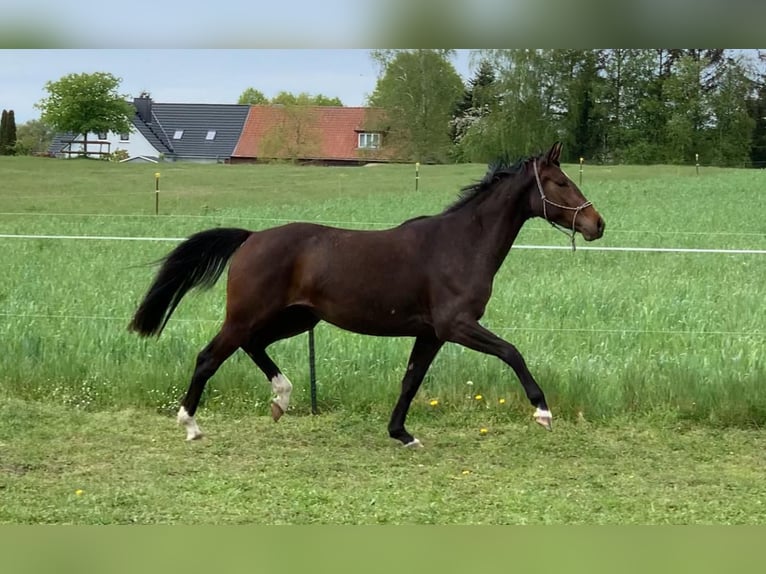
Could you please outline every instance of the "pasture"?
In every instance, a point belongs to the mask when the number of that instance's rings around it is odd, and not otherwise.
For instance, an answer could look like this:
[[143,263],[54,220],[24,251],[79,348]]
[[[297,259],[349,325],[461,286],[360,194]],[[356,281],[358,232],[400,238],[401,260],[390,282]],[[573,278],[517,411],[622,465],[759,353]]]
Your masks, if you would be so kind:
[[[0,157],[0,243],[3,252],[0,285],[0,491],[0,522],[112,523],[116,522],[529,523],[763,523],[763,426],[766,421],[764,254],[602,251],[596,247],[684,248],[766,250],[766,174],[762,171],[683,167],[585,167],[582,189],[608,222],[604,239],[588,245],[578,238],[578,251],[525,249],[520,246],[567,246],[567,239],[542,220],[528,222],[496,279],[484,324],[517,345],[546,394],[554,414],[554,433],[538,430],[517,379],[500,361],[449,344],[441,351],[412,406],[408,426],[427,446],[421,452],[404,451],[386,436],[385,425],[396,398],[411,344],[410,340],[368,338],[321,325],[316,328],[319,417],[310,417],[306,335],[274,345],[273,356],[295,385],[291,410],[277,426],[268,417],[271,387],[241,352],[224,364],[208,386],[197,416],[209,439],[187,445],[173,418],[197,354],[222,320],[225,279],[211,290],[186,296],[160,339],[143,340],[127,332],[126,325],[155,272],[148,264],[166,254],[179,238],[215,225],[258,229],[297,219],[358,228],[382,228],[420,214],[435,214],[454,200],[460,187],[482,177],[484,165],[422,166],[419,192],[415,192],[413,166],[326,168],[288,166],[119,165],[95,162]],[[154,215],[154,171],[161,171],[160,215]],[[80,236],[76,239],[10,236]],[[578,181],[577,166],[567,170]]]

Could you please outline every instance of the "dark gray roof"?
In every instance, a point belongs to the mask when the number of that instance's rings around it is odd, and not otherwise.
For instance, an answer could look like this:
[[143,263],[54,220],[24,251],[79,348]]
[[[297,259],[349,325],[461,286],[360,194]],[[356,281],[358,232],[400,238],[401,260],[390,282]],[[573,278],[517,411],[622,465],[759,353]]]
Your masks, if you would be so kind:
[[132,119],[133,124],[137,131],[142,134],[153,147],[160,153],[167,155],[172,155],[171,148],[163,142],[167,142],[167,136],[164,135],[157,121],[147,124],[142,121],[137,113]]
[[[157,103],[153,102],[151,108],[151,122],[144,123],[137,114],[134,122],[138,130],[161,152],[178,159],[227,159],[231,157],[241,135],[250,106],[234,104],[189,104]],[[205,139],[209,131],[215,131],[215,137],[211,140]],[[175,131],[182,131],[181,139],[174,139]]]

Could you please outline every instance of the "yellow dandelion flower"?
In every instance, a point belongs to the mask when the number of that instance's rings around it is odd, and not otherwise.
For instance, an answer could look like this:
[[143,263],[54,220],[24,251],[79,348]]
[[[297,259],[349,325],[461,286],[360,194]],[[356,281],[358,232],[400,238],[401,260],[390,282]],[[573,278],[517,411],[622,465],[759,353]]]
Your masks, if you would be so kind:
[[429,402],[430,406],[435,407],[439,404],[439,401],[437,399],[433,399]]
[[476,396],[475,394],[475,400],[480,401],[484,398],[483,397],[481,394],[477,394]]
[[482,435],[486,435],[488,433],[488,429],[486,428],[481,428],[480,430],[480,434]]
[[506,400],[507,399],[501,398],[500,398],[498,402],[500,403],[498,404],[505,404]]
[[82,495],[84,491],[81,489],[77,489],[75,492],[75,493],[77,496],[81,496]]
[[466,469],[467,470],[463,470],[462,473],[464,475],[468,475],[472,472],[471,471]]

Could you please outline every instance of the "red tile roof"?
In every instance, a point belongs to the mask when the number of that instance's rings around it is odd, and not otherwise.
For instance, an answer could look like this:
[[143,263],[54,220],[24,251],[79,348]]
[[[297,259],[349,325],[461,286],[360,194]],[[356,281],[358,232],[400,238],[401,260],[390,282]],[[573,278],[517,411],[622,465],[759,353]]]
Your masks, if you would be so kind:
[[374,131],[372,124],[376,116],[380,117],[382,111],[376,108],[320,106],[293,107],[254,105],[250,110],[241,135],[232,157],[239,159],[283,159],[287,158],[309,160],[384,160],[391,156],[385,149],[371,150],[359,150],[358,145],[358,134],[363,131]]

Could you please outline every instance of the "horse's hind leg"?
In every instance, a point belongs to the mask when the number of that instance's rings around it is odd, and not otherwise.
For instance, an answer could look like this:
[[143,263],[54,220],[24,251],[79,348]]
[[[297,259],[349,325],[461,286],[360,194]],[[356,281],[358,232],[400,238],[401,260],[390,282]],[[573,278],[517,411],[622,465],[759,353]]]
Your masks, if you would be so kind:
[[264,374],[271,383],[273,393],[276,395],[271,404],[271,412],[273,420],[277,422],[286,411],[289,405],[291,392],[293,387],[290,381],[268,355],[261,344],[253,344],[244,348],[247,353]]
[[198,355],[194,372],[190,385],[179,409],[177,419],[179,424],[185,427],[187,435],[186,440],[194,440],[202,437],[202,433],[194,418],[201,396],[207,382],[215,373],[222,363],[230,357],[241,344],[243,339],[242,330],[230,324],[225,323],[221,330]]
[[274,342],[300,334],[309,330],[315,326],[319,320],[307,307],[288,307],[282,311],[263,327],[251,335],[247,344],[242,346],[243,350],[247,353],[271,383],[272,390],[276,396],[271,405],[272,418],[276,423],[286,411],[289,405],[292,384],[268,355],[265,349]]

